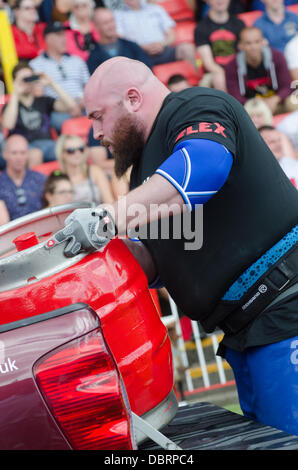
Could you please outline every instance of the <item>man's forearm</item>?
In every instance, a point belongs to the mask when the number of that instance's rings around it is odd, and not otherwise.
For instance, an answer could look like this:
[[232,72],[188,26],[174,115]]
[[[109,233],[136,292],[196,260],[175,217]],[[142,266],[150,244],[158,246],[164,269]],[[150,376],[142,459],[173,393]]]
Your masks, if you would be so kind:
[[50,86],[57,94],[62,105],[62,107],[64,107],[63,111],[69,111],[76,108],[77,104],[73,98],[66,92],[56,83],[55,82],[51,82]]
[[168,216],[170,207],[173,215],[187,210],[182,197],[175,187],[161,175],[154,174],[148,181],[119,199],[111,205],[108,209],[114,217],[119,236],[128,234],[135,229],[135,228]]
[[5,109],[2,114],[2,118],[1,119],[3,127],[9,130],[13,129],[15,127],[17,119],[19,106],[19,100],[17,95],[13,93],[12,94],[8,103]]

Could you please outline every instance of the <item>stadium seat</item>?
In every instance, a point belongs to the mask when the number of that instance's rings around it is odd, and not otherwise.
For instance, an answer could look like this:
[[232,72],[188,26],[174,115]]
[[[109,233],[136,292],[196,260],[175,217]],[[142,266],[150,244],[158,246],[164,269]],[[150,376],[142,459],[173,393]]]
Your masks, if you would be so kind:
[[287,9],[293,12],[294,13],[298,14],[298,3],[293,5],[287,6]]
[[160,6],[163,7],[172,19],[177,22],[182,21],[191,20],[189,21],[194,21],[194,13],[191,9],[186,0],[160,0],[156,3]]
[[156,76],[166,85],[167,85],[168,80],[171,76],[175,74],[179,74],[184,75],[192,86],[196,86],[201,78],[199,74],[188,61],[177,61],[176,62],[172,62],[155,66],[153,67],[153,71]]
[[88,119],[87,116],[79,116],[81,117],[77,117],[69,119],[65,121],[64,122],[61,128],[61,134],[75,135],[81,137],[87,143],[89,131],[92,124],[91,120]]
[[55,160],[55,161],[46,162],[39,165],[37,165],[32,168],[31,169],[38,172],[43,174],[47,176],[49,176],[53,171],[57,170],[61,170],[61,168],[59,162]]
[[257,19],[261,16],[263,15],[263,11],[259,10],[256,10],[252,11],[241,13],[237,15],[239,19],[240,19],[244,22],[247,27],[252,26]]
[[175,30],[176,38],[175,45],[179,44],[183,42],[186,42],[194,44],[194,32],[196,25],[197,24],[193,21],[184,21],[176,24]]

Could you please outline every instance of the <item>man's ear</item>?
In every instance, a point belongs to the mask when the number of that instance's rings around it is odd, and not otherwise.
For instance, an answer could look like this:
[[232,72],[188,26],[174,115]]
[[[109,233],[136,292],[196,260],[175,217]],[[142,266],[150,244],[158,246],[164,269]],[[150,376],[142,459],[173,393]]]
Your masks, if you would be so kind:
[[143,100],[141,92],[136,88],[132,87],[128,89],[126,95],[126,100],[128,105],[133,112],[134,112],[138,111],[141,105]]

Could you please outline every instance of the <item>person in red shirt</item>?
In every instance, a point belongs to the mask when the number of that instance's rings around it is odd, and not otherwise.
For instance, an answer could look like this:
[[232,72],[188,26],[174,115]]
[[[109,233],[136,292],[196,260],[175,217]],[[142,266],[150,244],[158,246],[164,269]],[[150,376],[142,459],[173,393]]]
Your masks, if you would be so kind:
[[15,6],[14,8],[15,22],[12,26],[12,33],[14,38],[18,59],[30,60],[39,55],[39,53],[45,49],[45,45],[43,35],[43,31],[46,23],[38,22],[38,16],[35,4],[33,0],[16,0]]
[[71,12],[69,20],[64,23],[69,28],[66,32],[67,44],[67,53],[77,55],[85,61],[87,61],[90,53],[98,42],[100,35],[94,25],[93,18],[94,8],[94,4],[93,0],[71,0]]

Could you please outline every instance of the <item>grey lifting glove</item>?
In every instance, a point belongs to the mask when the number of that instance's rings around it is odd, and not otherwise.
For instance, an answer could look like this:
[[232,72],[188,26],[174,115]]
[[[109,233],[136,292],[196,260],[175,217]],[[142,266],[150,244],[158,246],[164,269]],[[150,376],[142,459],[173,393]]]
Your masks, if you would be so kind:
[[116,228],[113,219],[106,209],[98,207],[100,208],[90,208],[78,209],[71,213],[65,220],[65,228],[55,233],[51,239],[46,242],[45,247],[49,249],[53,248],[55,245],[63,242],[69,240],[69,241],[64,250],[65,257],[72,257],[81,252],[92,252],[106,245],[116,234]]

